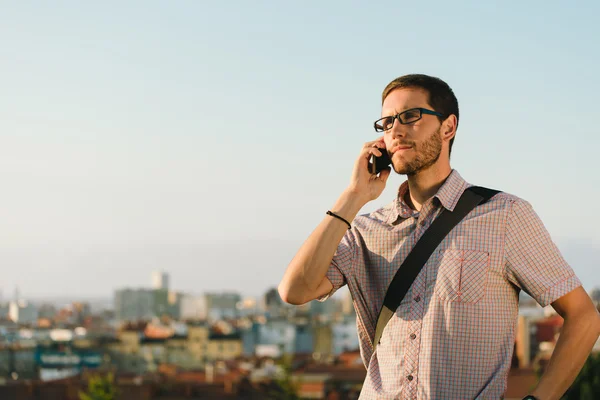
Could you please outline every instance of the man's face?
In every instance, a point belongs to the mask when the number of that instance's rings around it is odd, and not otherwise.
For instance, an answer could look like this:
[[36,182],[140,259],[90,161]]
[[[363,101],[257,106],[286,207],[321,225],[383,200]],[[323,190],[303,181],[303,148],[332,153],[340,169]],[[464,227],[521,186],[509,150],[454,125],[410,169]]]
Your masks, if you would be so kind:
[[[399,174],[414,175],[420,171],[427,169],[438,161],[442,150],[442,139],[440,135],[440,122],[436,116],[423,114],[421,119],[411,124],[401,124],[396,119],[392,128],[385,132],[384,139],[386,147],[390,155],[395,172]],[[382,106],[382,117],[395,115],[409,109],[420,108],[432,109],[427,100],[428,96],[427,92],[421,89],[403,88],[392,91],[386,98]]]

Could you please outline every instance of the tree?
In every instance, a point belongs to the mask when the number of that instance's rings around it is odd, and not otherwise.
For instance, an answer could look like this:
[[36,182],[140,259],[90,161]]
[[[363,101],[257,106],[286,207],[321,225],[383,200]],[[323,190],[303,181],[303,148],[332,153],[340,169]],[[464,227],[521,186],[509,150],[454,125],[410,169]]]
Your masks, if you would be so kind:
[[114,382],[114,376],[111,372],[103,376],[99,374],[95,376],[91,376],[88,381],[88,386],[86,392],[79,392],[79,396],[80,400],[116,400],[117,392],[117,388]]
[[267,398],[270,400],[299,400],[300,398],[297,393],[298,391],[298,382],[293,382],[292,375],[293,370],[292,365],[293,356],[290,354],[285,354],[279,361],[279,365],[281,369],[282,373],[280,376],[272,380],[267,391]]
[[280,373],[268,380],[260,382],[256,385],[252,384],[247,376],[241,379],[238,386],[237,394],[237,398],[245,400],[299,400],[298,391],[298,381],[294,382],[292,375],[293,370],[292,365],[292,355],[284,355],[279,361]]
[[300,398],[297,393],[298,387],[292,380],[291,376],[292,372],[291,365],[287,363],[281,365],[283,371],[283,375],[273,380],[269,388],[268,393],[268,399],[279,400],[299,400]]
[[563,397],[564,400],[589,400],[600,399],[600,353],[590,355],[576,379]]

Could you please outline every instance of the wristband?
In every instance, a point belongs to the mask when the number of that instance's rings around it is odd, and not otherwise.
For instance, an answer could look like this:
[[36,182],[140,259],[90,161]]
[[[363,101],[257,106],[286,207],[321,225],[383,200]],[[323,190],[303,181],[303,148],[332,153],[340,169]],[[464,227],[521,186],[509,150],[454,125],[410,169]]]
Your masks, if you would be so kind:
[[351,229],[351,225],[347,220],[336,214],[328,210],[326,213],[326,214],[334,217],[338,219],[339,219],[344,222],[348,225],[348,229]]

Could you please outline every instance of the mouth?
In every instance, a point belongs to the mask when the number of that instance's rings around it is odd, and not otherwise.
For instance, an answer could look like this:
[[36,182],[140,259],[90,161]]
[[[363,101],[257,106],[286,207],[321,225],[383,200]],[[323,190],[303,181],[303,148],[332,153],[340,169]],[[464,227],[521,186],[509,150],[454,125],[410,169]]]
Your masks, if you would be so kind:
[[403,145],[400,145],[396,146],[391,149],[391,153],[401,152],[404,151],[408,150],[412,148],[412,146]]

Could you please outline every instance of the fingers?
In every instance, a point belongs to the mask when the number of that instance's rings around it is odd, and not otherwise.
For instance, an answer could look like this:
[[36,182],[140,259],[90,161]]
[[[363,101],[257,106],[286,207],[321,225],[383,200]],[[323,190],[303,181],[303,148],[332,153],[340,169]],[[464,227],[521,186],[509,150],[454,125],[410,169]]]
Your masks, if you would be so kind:
[[379,150],[381,149],[385,149],[385,143],[381,140],[375,140],[377,141],[368,142],[364,144],[361,154],[363,157],[367,157],[368,155],[373,154],[378,157],[382,156],[382,151],[386,151],[384,150]]
[[374,200],[380,195],[386,184],[391,172],[391,168],[387,168],[376,174],[373,170],[375,167],[375,161],[374,157],[382,157],[387,150],[382,136],[381,138],[365,143],[363,146],[359,156],[356,160],[352,174],[350,186],[352,191],[363,193],[369,196],[370,200]]
[[385,148],[385,143],[383,139],[383,137],[381,137],[374,141],[366,142],[363,147],[363,149],[366,148]]
[[369,162],[370,159],[373,154],[377,157],[378,157],[382,155],[381,151],[378,148],[374,147],[364,147],[361,151],[356,163],[363,164]]
[[372,154],[378,157],[382,156],[383,153],[381,152],[384,151],[376,147],[370,147],[366,149],[366,154],[368,155]]

